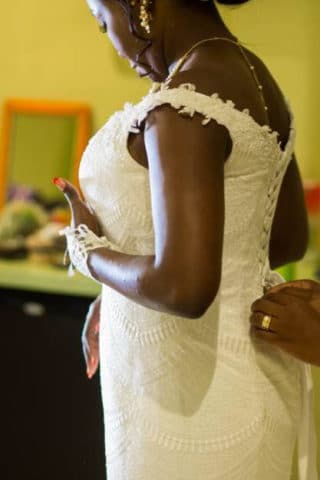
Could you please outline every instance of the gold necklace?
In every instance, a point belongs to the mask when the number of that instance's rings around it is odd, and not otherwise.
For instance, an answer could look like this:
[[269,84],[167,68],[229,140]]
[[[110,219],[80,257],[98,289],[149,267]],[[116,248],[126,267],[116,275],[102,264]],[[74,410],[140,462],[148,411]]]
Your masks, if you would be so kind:
[[257,85],[266,114],[268,123],[269,124],[268,106],[266,104],[263,92],[263,87],[260,82],[255,70],[255,66],[251,64],[249,59],[239,41],[235,41],[230,39],[226,37],[211,37],[200,41],[195,44],[178,60],[173,70],[172,71],[163,83],[155,83],[150,92],[154,92],[160,89],[162,85],[168,85],[173,78],[178,72],[188,57],[193,51],[195,49],[202,44],[211,41],[220,40],[224,40],[236,45],[240,48],[241,53],[245,61],[250,69],[252,75]]
[[[165,84],[171,81],[171,80],[174,76],[179,70],[188,57],[193,51],[195,49],[199,46],[207,42],[214,40],[228,40],[230,39],[228,39],[224,37],[211,37],[209,38],[200,40],[189,49],[177,62],[174,68],[164,82]],[[237,43],[239,42],[233,42],[235,41],[230,40],[233,43],[239,44]]]

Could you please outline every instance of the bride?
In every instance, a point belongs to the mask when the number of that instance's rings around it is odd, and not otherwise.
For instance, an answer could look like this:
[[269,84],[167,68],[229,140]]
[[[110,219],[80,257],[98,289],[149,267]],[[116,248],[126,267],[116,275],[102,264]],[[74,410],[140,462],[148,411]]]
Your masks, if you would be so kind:
[[[64,179],[54,180],[69,201],[73,216],[72,225],[65,230],[71,260],[76,269],[102,284],[102,292],[89,311],[83,334],[83,342],[89,378],[96,372],[99,361],[104,409],[107,480],[289,480],[295,441],[299,443],[301,479],[315,480],[313,425],[309,385],[310,371],[305,364],[249,335],[250,306],[255,299],[284,279],[271,269],[303,257],[307,243],[307,220],[299,171],[294,153],[295,131],[293,115],[275,80],[262,61],[238,41],[221,19],[216,4],[205,0],[87,0],[91,12],[120,55],[128,60],[140,77],[147,76],[155,82],[149,93],[136,105],[126,104],[123,110],[115,113],[90,141],[82,160],[79,175],[84,202],[72,185]],[[218,3],[238,4],[246,2],[222,0]],[[264,318],[261,328],[268,328]]]

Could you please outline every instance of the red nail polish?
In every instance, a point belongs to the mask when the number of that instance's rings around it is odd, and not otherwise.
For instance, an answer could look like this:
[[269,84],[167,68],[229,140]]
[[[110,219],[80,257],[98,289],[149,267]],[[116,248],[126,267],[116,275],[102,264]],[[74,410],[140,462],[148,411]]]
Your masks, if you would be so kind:
[[66,186],[66,184],[64,180],[58,177],[54,177],[53,179],[53,183],[61,190],[65,190],[64,189]]

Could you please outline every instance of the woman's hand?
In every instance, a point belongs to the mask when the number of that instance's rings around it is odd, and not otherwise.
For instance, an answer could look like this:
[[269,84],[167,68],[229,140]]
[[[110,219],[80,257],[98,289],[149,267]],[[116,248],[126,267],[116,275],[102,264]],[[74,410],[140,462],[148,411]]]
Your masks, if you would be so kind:
[[[254,337],[265,341],[282,349],[303,361],[320,366],[320,284],[311,280],[298,280],[291,282],[283,283],[272,288],[262,297],[254,302],[251,307],[252,313],[250,318],[251,326],[251,333]],[[269,315],[271,319],[270,330],[262,329],[262,320],[264,315]]]
[[93,232],[100,237],[101,229],[98,220],[91,208],[82,200],[80,194],[75,186],[71,183],[64,179],[60,178],[54,178],[53,181],[54,183],[65,196],[67,200],[71,210],[71,226],[74,227],[78,226],[80,224],[85,224]]
[[87,370],[87,375],[90,380],[96,372],[99,364],[99,335],[100,317],[100,313],[101,297],[99,296],[90,306],[87,315],[85,323],[82,334],[82,346],[86,364]]

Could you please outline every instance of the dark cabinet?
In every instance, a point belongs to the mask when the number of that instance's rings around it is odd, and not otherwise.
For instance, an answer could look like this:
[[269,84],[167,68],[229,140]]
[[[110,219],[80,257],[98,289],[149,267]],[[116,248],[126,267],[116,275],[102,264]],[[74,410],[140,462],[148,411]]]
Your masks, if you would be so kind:
[[90,299],[3,289],[0,291],[1,343],[1,363],[2,371],[1,394],[1,420],[2,445],[0,453],[2,466],[0,476],[2,480],[106,480],[105,468],[103,422],[98,372],[94,379],[90,381],[86,377],[81,345],[81,332]]

